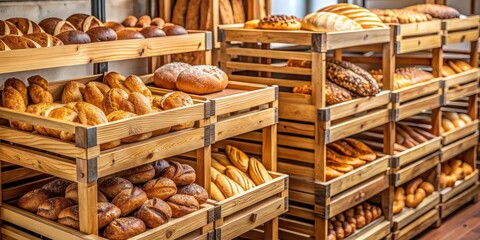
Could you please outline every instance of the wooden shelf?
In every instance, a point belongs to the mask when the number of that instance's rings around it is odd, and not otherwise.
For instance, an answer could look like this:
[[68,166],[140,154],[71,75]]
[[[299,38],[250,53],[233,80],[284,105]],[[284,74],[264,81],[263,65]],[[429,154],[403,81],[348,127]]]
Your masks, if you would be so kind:
[[440,202],[440,195],[437,190],[430,195],[425,198],[417,207],[413,208],[409,208],[405,207],[402,212],[399,213],[393,216],[393,230],[398,231],[408,226],[413,222],[415,223],[418,218],[419,218],[431,210],[436,208],[436,207]]
[[402,229],[399,230],[393,233],[393,240],[405,240],[412,239],[419,234],[429,227],[433,225],[438,223],[440,220],[439,211],[440,210],[436,207],[431,210],[425,213],[420,217]]
[[479,25],[480,16],[476,15],[472,15],[474,16],[469,16],[465,18],[446,19],[442,20],[442,31],[443,29],[442,41],[443,45],[467,42],[478,41],[479,35],[479,31],[480,23]]
[[[442,219],[445,218],[456,210],[460,208],[462,206],[471,201],[476,202],[478,197],[478,193],[480,185],[477,181],[472,185],[470,185],[470,187],[453,198],[446,202],[443,202],[440,206],[440,216]],[[478,175],[475,175],[477,178],[478,180]]]
[[395,36],[395,53],[400,54],[425,50],[436,48],[440,48],[442,44],[442,38],[441,20],[432,20],[432,21],[416,23],[402,24],[390,25],[393,27]]
[[414,162],[408,165],[403,167],[392,174],[391,184],[398,187],[420,175],[425,172],[433,168],[437,167],[440,162],[439,152],[435,152],[435,153]]

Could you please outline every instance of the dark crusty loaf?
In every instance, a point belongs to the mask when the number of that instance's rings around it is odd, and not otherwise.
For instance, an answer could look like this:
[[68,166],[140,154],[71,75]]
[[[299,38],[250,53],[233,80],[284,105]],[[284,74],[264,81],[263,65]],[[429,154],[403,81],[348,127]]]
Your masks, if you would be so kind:
[[418,5],[409,6],[403,9],[410,10],[411,10],[431,15],[433,18],[446,19],[456,18],[460,17],[460,15],[459,11],[451,7],[435,4],[416,4]]
[[7,21],[13,24],[24,34],[28,34],[38,32],[44,32],[44,30],[36,23],[28,19],[24,18],[11,18],[6,20]]
[[9,35],[23,35],[23,34],[13,23],[6,21],[0,20],[0,36]]
[[101,27],[96,27],[92,28],[85,32],[90,36],[91,42],[110,41],[118,40],[117,39],[117,35],[114,30],[108,27],[100,26]]
[[58,35],[62,32],[73,30],[77,30],[76,29],[70,22],[62,20],[62,19],[54,17],[53,17],[42,20],[39,24],[39,26],[43,28],[45,32],[54,36]]
[[7,46],[11,49],[22,49],[33,48],[37,48],[41,47],[39,44],[28,38],[22,36],[12,35],[8,35],[1,38],[0,38],[5,44]]
[[[350,63],[346,62],[339,62],[343,65],[339,65],[332,61],[326,61],[327,69],[326,74],[328,79],[342,87],[347,89],[360,96],[373,96],[380,91],[378,84],[372,76],[366,71],[364,72],[371,77],[367,78],[361,76],[364,75],[363,71],[358,71],[360,68]],[[345,66],[350,68],[343,67]]]
[[47,33],[33,33],[25,35],[24,34],[25,37],[30,39],[37,43],[42,47],[47,47],[58,46],[63,45],[63,42],[58,38]]
[[105,229],[102,236],[111,240],[118,240],[129,239],[129,238],[139,234],[145,232],[146,228],[145,223],[139,219],[134,217],[126,217],[122,218],[118,218],[111,222]]
[[143,204],[143,206],[136,212],[135,217],[136,217],[145,222],[146,226],[150,228],[154,228],[159,226],[170,221],[172,215],[172,211],[170,207],[167,203],[162,200],[158,198],[152,198]]
[[71,31],[66,31],[61,33],[55,36],[58,38],[66,45],[73,44],[81,44],[90,43],[91,41],[89,35],[82,31],[78,30],[69,30]]
[[68,21],[78,30],[84,31],[85,32],[92,28],[96,27],[103,26],[103,24],[99,19],[94,16],[89,15],[85,14],[74,14],[65,19]]

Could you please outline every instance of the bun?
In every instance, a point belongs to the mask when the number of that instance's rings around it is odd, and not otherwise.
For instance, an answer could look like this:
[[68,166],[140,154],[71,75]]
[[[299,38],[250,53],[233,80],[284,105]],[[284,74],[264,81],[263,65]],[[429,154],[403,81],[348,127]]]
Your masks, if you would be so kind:
[[118,31],[117,34],[117,38],[118,40],[133,39],[142,39],[146,38],[139,32],[134,30],[127,29],[123,29],[125,30]]
[[79,212],[78,205],[76,205],[64,209],[59,213],[57,222],[63,225],[79,230]]
[[442,126],[445,132],[451,131],[451,130],[455,129],[455,126],[452,121],[449,120],[445,118],[442,118]]
[[177,194],[181,194],[193,196],[198,202],[200,205],[206,203],[208,199],[208,194],[205,189],[197,184],[193,183],[188,185],[179,187],[177,191]]
[[135,25],[135,27],[142,28],[143,28],[147,27],[151,25],[151,21],[152,21],[150,16],[146,15],[142,16],[138,19],[138,20]]
[[253,181],[243,172],[241,171],[237,168],[233,166],[227,166],[226,169],[225,173],[226,175],[237,183],[246,191],[255,187],[255,185]]
[[158,198],[163,200],[167,198],[176,194],[177,190],[176,184],[170,179],[162,177],[158,177],[160,178],[154,179],[149,181],[143,185],[143,189],[149,199],[154,198]]
[[[33,104],[28,106],[26,112],[46,117],[49,116],[50,112],[55,109],[62,107],[63,107],[63,104],[53,103],[41,103],[37,104]],[[46,129],[40,126],[36,125],[33,126],[33,127],[35,131],[39,134],[47,136],[49,134]],[[28,124],[29,132],[31,127],[30,125],[29,125]],[[21,129],[25,126],[19,126],[20,130]]]
[[83,83],[76,81],[69,81],[65,86],[62,93],[62,103],[65,104],[71,102],[80,102],[84,101],[83,95],[86,87]]
[[162,200],[158,198],[153,198],[144,203],[140,209],[136,212],[135,217],[136,217],[144,222],[148,228],[154,228],[162,225],[166,223],[171,219],[172,215],[172,211],[170,207],[167,203]]
[[12,50],[19,49],[39,48],[41,47],[39,44],[26,37],[14,35],[7,35],[0,38],[0,39],[5,45],[8,48]]
[[23,34],[37,33],[44,32],[44,30],[36,23],[28,19],[24,18],[9,18],[11,19],[7,19],[6,21],[11,23],[17,27]]
[[250,158],[248,171],[250,176],[253,181],[257,186],[269,181],[273,180],[272,178],[265,168],[261,162],[256,159],[252,157],[253,158]]
[[154,162],[153,161],[153,166],[155,170],[155,177],[160,177],[162,173],[166,168],[170,166],[168,162],[169,161],[163,160],[165,159],[161,159]]
[[112,201],[112,205],[113,204],[118,207],[121,211],[121,216],[126,216],[134,211],[143,205],[148,199],[146,194],[142,189],[137,187],[133,187],[132,189],[126,189],[122,191],[118,194],[116,196]]
[[126,29],[125,28],[122,24],[116,22],[112,22],[112,21],[110,22],[105,22],[104,25],[105,27],[109,27],[110,28],[116,32]]
[[335,13],[325,12],[315,12],[305,16],[301,24],[302,29],[306,30],[315,31],[347,31],[360,30],[362,29],[361,25],[347,17]]
[[30,39],[36,43],[37,43],[42,47],[46,47],[59,46],[63,45],[63,42],[59,39],[47,33],[33,33],[25,35],[26,38]]
[[330,6],[324,7],[316,12],[330,12],[345,16],[361,25],[362,29],[386,28],[387,26],[380,20],[378,16],[366,9],[362,7],[352,4],[344,3],[335,4]]
[[456,119],[451,122],[454,124],[455,128],[460,128],[466,126],[466,123],[461,119]]
[[149,26],[144,28],[139,32],[146,38],[162,37],[166,36],[166,33],[162,30],[155,26]]
[[[6,80],[4,84],[4,88],[7,88],[8,86],[12,86],[11,87],[19,92],[22,98],[25,105],[26,107],[28,104],[28,92],[27,88],[25,84],[22,80],[15,78],[10,78]],[[5,99],[4,97],[3,99]]]
[[[79,118],[77,113],[73,110],[65,107],[60,107],[50,110],[47,116],[50,118],[67,121],[72,122],[79,122]],[[48,129],[44,129],[47,133],[49,135],[56,138],[59,138],[64,141],[74,141],[75,139],[75,134],[73,133],[51,129],[47,128]]]
[[122,75],[116,72],[110,72],[106,74],[103,79],[103,83],[108,85],[109,87],[114,88],[119,88],[123,90],[128,94],[130,94],[130,90],[126,87],[123,81],[125,80],[125,77]]
[[155,170],[152,165],[153,164],[143,164],[145,165],[138,166],[127,171],[125,175],[125,179],[129,180],[132,184],[137,184],[144,183],[151,180],[155,177]]
[[50,192],[52,196],[65,196],[65,191],[66,189],[72,182],[62,179],[57,179],[55,180],[50,182],[44,185],[42,188]]
[[21,208],[30,212],[36,213],[38,208],[45,200],[46,200],[53,196],[50,192],[45,189],[41,188],[37,188],[37,189],[32,190],[23,195],[18,201],[18,206]]
[[110,203],[106,202],[99,202],[97,203],[98,221],[98,225],[99,229],[104,227],[117,218],[121,217],[121,210],[116,206]]
[[90,43],[91,41],[90,37],[87,33],[77,30],[72,30],[68,31],[62,32],[55,36],[59,39],[66,45],[75,44],[83,44]]
[[286,30],[300,30],[302,26],[301,21],[300,19],[294,16],[282,15],[270,15],[263,18],[259,21],[259,28],[262,29]]
[[30,98],[34,104],[41,103],[53,103],[53,98],[52,94],[48,91],[48,81],[42,77],[38,75],[36,75],[28,78],[29,85],[27,89],[29,94]]
[[169,24],[165,24],[163,30],[167,36],[180,35],[186,35],[188,34],[187,30],[183,27],[178,25]]
[[141,115],[151,113],[153,110],[151,106],[151,100],[140,93],[138,92],[133,92],[129,94],[128,100],[133,103],[135,109],[135,113],[138,115]]
[[70,22],[62,20],[62,19],[54,17],[50,17],[52,18],[47,18],[43,20],[39,23],[39,26],[47,33],[51,35],[55,36],[63,32],[72,30],[76,30],[76,29]]
[[135,16],[130,16],[132,15],[128,16],[122,21],[122,25],[126,27],[135,27],[136,24],[138,20]]
[[56,221],[60,212],[64,209],[72,206],[73,204],[67,199],[63,197],[55,197],[47,199],[43,202],[40,205],[37,210],[37,215],[44,217],[53,221]]
[[[177,92],[171,92],[166,94],[162,97],[161,104],[161,108],[164,110],[168,110],[172,109],[186,106],[190,106],[194,104],[193,100],[189,95],[182,92],[181,92],[175,91]],[[195,123],[194,121],[190,122],[189,122],[178,125],[172,127],[171,130],[176,131],[177,131],[189,128],[194,127]]]
[[177,186],[181,186],[188,185],[195,182],[196,178],[195,170],[190,166],[186,164],[181,164],[177,162],[169,162],[170,166],[165,169],[162,173],[162,177],[168,178],[173,180]]
[[84,98],[86,102],[94,105],[99,108],[103,110],[104,108],[104,99],[106,94],[110,91],[110,87],[102,83],[94,81],[90,81],[92,82],[87,83],[85,88],[84,91]]
[[174,218],[178,218],[186,215],[193,212],[197,211],[199,208],[199,204],[195,198],[193,196],[181,194],[176,194],[165,200],[170,207],[172,211],[172,215]]
[[69,17],[66,20],[70,22],[77,30],[80,30],[86,32],[91,29],[96,27],[103,26],[103,23],[98,19],[94,16],[92,16],[85,14],[74,14]]
[[[69,199],[72,203],[77,204],[78,204],[78,184],[76,183],[72,183],[66,188],[65,193],[65,198]],[[102,192],[98,191],[97,194],[97,202],[107,202],[108,204],[108,200],[106,197]]]
[[17,35],[22,36],[23,34],[13,23],[6,21],[0,20],[0,37],[8,35]]
[[[131,117],[136,116],[133,112],[135,112],[135,107],[132,102],[128,101],[128,94],[120,88],[111,88],[105,95],[103,99],[102,104],[104,112],[108,114],[107,118],[109,122],[122,119]],[[94,102],[98,102],[103,94],[97,93],[91,96],[98,99]]]
[[148,98],[152,98],[152,94],[150,90],[147,88],[145,84],[138,76],[134,75],[130,75],[123,82],[125,85],[132,93],[135,92],[141,93],[143,95]]
[[126,189],[131,189],[133,188],[133,184],[129,181],[123,178],[117,177],[112,177],[114,178],[109,178],[103,181],[98,185],[98,189],[103,193],[105,194],[105,195],[108,199],[112,199],[116,196],[122,191]]
[[152,26],[162,27],[166,24],[165,23],[164,19],[158,17],[153,19],[152,18],[151,25]]
[[137,218],[133,217],[126,217],[122,218],[118,218],[112,221],[105,229],[103,233],[103,237],[112,240],[124,240],[139,234],[145,232],[146,226],[144,222]]
[[117,35],[113,29],[107,27],[101,26],[102,27],[98,27],[92,28],[85,32],[90,36],[91,42],[111,41],[117,40]]
[[181,72],[185,70],[186,69],[191,67],[192,66],[186,63],[177,62],[173,62],[164,65],[157,69],[154,73],[153,79],[155,86],[172,90],[176,90],[176,83],[177,79]]
[[222,91],[227,87],[228,83],[228,78],[227,74],[220,69],[214,66],[206,65],[197,65],[186,69],[180,73],[177,79],[176,84],[176,88],[182,91],[190,93],[199,94],[207,94]]

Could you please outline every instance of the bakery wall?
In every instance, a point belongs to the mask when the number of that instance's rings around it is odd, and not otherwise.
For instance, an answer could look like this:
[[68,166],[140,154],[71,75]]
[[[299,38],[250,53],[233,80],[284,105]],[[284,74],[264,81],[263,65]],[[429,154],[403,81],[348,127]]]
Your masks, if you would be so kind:
[[[52,17],[59,17],[64,19],[74,13],[91,13],[91,0],[81,0],[59,1],[0,1],[0,19],[7,19],[13,17],[26,17],[36,22],[38,22],[45,18]],[[11,77],[16,77],[24,80],[30,76],[39,74],[52,81],[70,79],[93,74],[93,68],[92,64],[79,66],[56,68],[50,69],[29,71],[20,73],[4,74],[0,74],[0,87],[5,80]],[[107,20],[118,21],[122,21],[128,15],[135,15],[139,16],[146,13],[147,0],[116,0],[114,1],[106,1],[106,14]],[[118,71],[125,75],[132,74],[147,74],[147,59],[140,59],[138,60],[132,60],[109,63],[109,70]]]

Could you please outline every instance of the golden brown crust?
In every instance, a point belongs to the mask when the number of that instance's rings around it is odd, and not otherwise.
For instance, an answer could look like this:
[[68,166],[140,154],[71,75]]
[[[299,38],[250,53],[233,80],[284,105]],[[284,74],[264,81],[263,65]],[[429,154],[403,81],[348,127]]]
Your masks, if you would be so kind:
[[184,35],[188,34],[187,30],[183,27],[179,25],[175,25],[168,23],[164,26],[163,30],[166,34],[167,36],[180,35]]
[[190,195],[194,197],[198,202],[200,205],[206,203],[208,199],[208,194],[205,189],[197,184],[193,183],[191,184],[179,187],[177,191],[177,194],[181,194]]
[[24,101],[26,107],[28,104],[28,92],[27,87],[23,81],[19,79],[15,78],[10,78],[6,80],[4,84],[4,88],[8,87],[6,86],[11,86],[20,93]]
[[409,6],[403,9],[410,10],[411,10],[431,15],[434,18],[444,19],[459,18],[460,14],[458,10],[454,9],[454,8],[443,5],[435,4],[419,4],[415,5]]
[[47,47],[58,46],[63,45],[63,42],[59,39],[47,33],[31,33],[23,36],[37,43],[42,47]]
[[51,193],[45,189],[41,188],[37,188],[37,189],[32,190],[23,195],[18,201],[18,206],[21,208],[30,212],[36,213],[37,210],[40,205],[46,200],[51,197],[53,197]]
[[38,48],[42,47],[37,43],[35,42],[30,39],[23,36],[11,35],[7,35],[0,38],[0,39],[10,50],[21,49]]
[[144,232],[146,231],[146,227],[144,222],[137,218],[133,217],[125,217],[121,218],[118,218],[112,221],[105,229],[103,233],[103,237],[112,240],[124,240]]
[[105,22],[104,25],[105,27],[109,27],[110,28],[116,32],[120,31],[125,29],[125,27],[121,24],[117,22],[109,21],[110,22]]
[[148,181],[153,179],[155,176],[155,170],[152,165],[152,164],[148,163],[150,164],[146,164],[127,170],[124,177],[128,180],[133,184],[137,184],[144,183]]
[[177,188],[175,183],[174,181],[168,178],[160,177],[156,179],[154,179],[149,181],[143,185],[143,189],[147,195],[149,199],[154,198],[158,198],[163,200],[168,198],[173,195],[177,193]]
[[168,89],[175,90],[176,90],[176,86],[175,84],[179,75],[183,71],[187,68],[191,67],[190,65],[186,63],[177,62],[173,62],[164,65],[157,69],[154,73],[153,79],[155,86]]
[[126,78],[122,75],[116,72],[110,72],[106,74],[105,75],[103,79],[103,83],[107,85],[111,88],[119,88],[123,90],[128,94],[130,93],[130,91],[125,85],[123,82],[125,79]]
[[133,39],[144,39],[145,37],[139,32],[135,30],[128,29],[124,29],[117,32],[117,38],[118,40]]
[[14,24],[7,21],[0,20],[0,37],[7,35],[17,35],[22,36],[23,34]]
[[91,41],[90,36],[84,32],[79,30],[69,30],[71,31],[67,31],[59,33],[59,34],[55,36],[62,41],[64,45],[77,44],[83,44],[90,43]]
[[130,75],[125,79],[123,83],[130,91],[131,92],[138,92],[142,94],[146,97],[148,98],[152,98],[152,94],[150,90],[147,88],[145,84],[138,76],[134,75]]
[[112,199],[119,193],[125,189],[129,189],[133,188],[133,184],[129,181],[123,178],[117,177],[112,177],[114,178],[109,178],[99,183],[98,188],[101,192],[105,194],[105,195],[108,199]]
[[131,189],[126,189],[117,194],[113,200],[112,199],[112,204],[113,204],[118,207],[121,211],[121,216],[126,216],[142,206],[148,199],[146,194],[141,188],[135,187]]
[[226,153],[233,165],[237,167],[240,170],[246,173],[249,167],[249,158],[244,152],[233,146],[229,145],[227,145],[225,149]]
[[211,181],[210,184],[210,194],[211,198],[215,200],[216,201],[220,201],[225,200],[225,197],[222,192],[219,188],[215,183],[216,182]]
[[120,217],[121,213],[121,210],[116,206],[110,203],[106,202],[99,202],[97,203],[98,221],[98,225],[99,229],[102,228],[107,225],[114,220]]
[[300,30],[302,26],[301,21],[300,19],[294,16],[282,15],[270,15],[261,19],[259,23],[259,28],[262,29],[266,29],[285,30]]
[[197,211],[199,208],[199,204],[195,198],[193,196],[181,194],[176,194],[165,200],[170,207],[172,211],[172,215],[174,218],[178,218],[186,215],[193,212]]
[[133,92],[129,94],[128,99],[131,103],[133,103],[135,111],[136,114],[139,115],[147,114],[152,112],[151,101],[150,99],[146,97],[142,94],[138,92]]
[[151,25],[151,21],[152,21],[151,17],[147,15],[142,15],[144,16],[141,16],[138,20],[135,25],[135,27],[142,28],[144,28]]
[[172,211],[170,207],[167,203],[162,200],[158,198],[153,198],[144,203],[140,209],[135,213],[135,217],[136,217],[145,222],[146,226],[150,228],[154,228],[164,224],[171,220],[172,215]]
[[144,28],[139,32],[146,38],[161,37],[167,36],[166,35],[166,34],[163,30],[156,26],[149,26]]
[[187,9],[187,0],[177,0],[173,9],[172,19],[172,23],[176,25],[179,25],[184,26],[185,24],[185,16]]
[[[3,89],[2,94],[2,105],[3,107],[22,112],[26,112],[26,106],[23,99],[22,94],[11,86],[7,86]],[[10,126],[13,128],[17,128],[26,131],[32,131],[33,129],[31,125],[22,122],[14,121],[10,121]]]
[[327,155],[327,159],[328,159],[331,161],[341,163],[348,164],[354,167],[355,168],[357,168],[366,164],[366,161],[358,159],[359,158],[354,158],[342,155],[334,151],[329,148],[327,148],[326,151]]
[[[116,111],[123,111],[132,113],[135,112],[135,107],[132,102],[131,103],[128,99],[128,95],[126,92],[119,88],[113,88],[108,91],[103,99],[103,103],[102,104],[104,112],[110,115],[112,113]],[[109,119],[109,121],[114,121],[112,115]],[[115,120],[118,120],[122,118],[119,118]]]
[[98,27],[92,28],[85,32],[90,36],[91,42],[93,42],[112,41],[117,40],[117,35],[114,30],[108,27],[102,26]]
[[194,169],[190,166],[186,164],[182,164],[177,162],[172,161],[168,163],[171,165],[165,169],[162,173],[161,176],[167,178],[172,179],[175,183],[178,186],[182,186],[191,184],[195,182],[196,178],[196,174]]
[[347,31],[360,30],[362,29],[361,25],[347,17],[335,13],[325,12],[317,12],[306,15],[301,23],[301,28],[305,30],[326,32],[333,31]]
[[129,15],[131,16],[127,16],[122,22],[122,25],[126,27],[135,27],[136,24],[138,20],[135,16]]
[[185,28],[187,29],[194,30],[198,30],[199,28],[200,12],[200,8],[201,0],[190,0],[187,8],[185,20]]
[[161,28],[162,27],[165,25],[165,20],[159,17],[152,19],[151,26],[156,26]]
[[255,158],[251,157],[249,163],[248,172],[250,176],[253,181],[257,186],[272,180],[272,178],[264,166],[260,161]]
[[237,168],[233,166],[227,166],[225,172],[226,176],[227,176],[233,180],[237,183],[246,191],[255,187],[256,186],[255,184],[250,178],[247,174],[241,171]]
[[199,94],[207,94],[222,91],[227,87],[228,83],[228,78],[227,74],[217,67],[208,65],[198,65],[186,69],[180,73],[177,79],[176,84],[176,88],[182,91],[190,93]]
[[[60,107],[51,110],[48,115],[48,117],[60,120],[72,122],[79,122],[79,117],[76,111],[73,110],[65,107]],[[57,138],[59,138],[64,141],[75,141],[75,134],[73,133],[46,128],[46,132],[51,136]]]
[[338,4],[331,5],[318,10],[317,12],[329,12],[334,13],[345,16],[361,25],[363,29],[382,28],[388,27],[380,20],[378,16],[366,9],[362,7],[353,4],[345,3],[340,3]]
[[260,20],[258,19],[254,19],[252,20],[246,21],[244,24],[244,28],[249,29],[258,29],[259,27]]
[[85,89],[86,85],[82,83],[77,81],[69,81],[65,86],[62,93],[62,103],[67,104],[65,103],[74,102],[81,102],[84,100],[83,96]]
[[91,16],[86,14],[74,14],[65,19],[68,21],[78,30],[84,31],[85,32],[91,29],[96,27],[103,26],[103,23],[98,19],[95,16]]
[[27,34],[40,32],[44,32],[44,30],[36,23],[28,19],[24,18],[12,18],[5,20],[15,25],[22,33],[26,35]]
[[99,82],[92,81],[88,83],[87,83],[85,88],[84,91],[84,98],[85,102],[92,104],[102,110],[104,109],[104,104],[103,104],[105,96],[108,92],[111,89],[108,86]]
[[73,204],[67,199],[63,197],[54,197],[46,200],[41,204],[40,205],[37,210],[37,215],[39,215],[46,218],[55,221],[59,218],[58,217],[59,213],[64,209],[72,206]]

